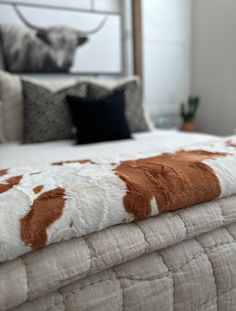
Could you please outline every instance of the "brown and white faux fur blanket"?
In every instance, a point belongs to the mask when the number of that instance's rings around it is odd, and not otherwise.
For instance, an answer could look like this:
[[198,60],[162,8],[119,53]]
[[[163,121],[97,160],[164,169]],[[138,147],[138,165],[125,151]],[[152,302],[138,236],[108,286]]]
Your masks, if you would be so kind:
[[191,206],[196,204],[230,196],[236,194],[236,136],[229,140],[223,139],[209,145],[194,147],[170,153],[166,153],[135,159],[123,160],[107,163],[95,159],[79,161],[68,161],[36,166],[4,169],[0,170],[0,262],[6,261],[47,245],[98,231],[116,224],[142,220],[166,211],[171,211]]

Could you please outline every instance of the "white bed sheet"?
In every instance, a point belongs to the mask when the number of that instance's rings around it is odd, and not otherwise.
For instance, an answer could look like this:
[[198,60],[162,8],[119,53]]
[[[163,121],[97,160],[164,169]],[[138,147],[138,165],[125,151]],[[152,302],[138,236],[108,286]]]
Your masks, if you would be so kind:
[[62,141],[34,144],[28,144],[24,145],[17,143],[6,143],[0,145],[0,168],[6,168],[18,166],[33,165],[48,163],[66,160],[89,159],[103,158],[108,159],[117,157],[122,158],[129,158],[129,155],[155,155],[155,153],[169,151],[192,145],[202,144],[203,143],[216,140],[216,136],[201,134],[190,134],[176,131],[166,130],[157,130],[153,131],[134,135],[134,139],[119,141],[76,146],[72,141]]

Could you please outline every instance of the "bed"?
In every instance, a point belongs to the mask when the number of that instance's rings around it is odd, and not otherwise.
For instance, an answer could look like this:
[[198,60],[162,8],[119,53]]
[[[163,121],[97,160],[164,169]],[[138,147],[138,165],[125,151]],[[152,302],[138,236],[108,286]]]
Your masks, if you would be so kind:
[[[108,87],[90,81],[58,82],[33,82],[0,71],[0,119],[0,169],[0,311],[50,311],[107,310],[210,311],[219,310],[235,311],[236,301],[236,137],[223,138],[202,134],[189,134],[177,131],[154,130],[145,115],[142,103],[140,85],[136,77]],[[96,113],[91,111],[85,124],[86,131],[91,130],[92,118],[100,112],[103,104],[111,105],[120,100],[121,122],[127,139],[121,139],[115,135],[115,141],[79,144],[83,130],[78,122],[76,136],[73,140],[73,124],[66,105],[67,96],[77,103],[78,95],[81,103],[100,105]],[[111,115],[113,119],[101,134],[109,135],[117,117],[112,108]],[[96,126],[94,132],[99,132],[100,127]],[[112,97],[117,92],[118,98]]]
[[21,166],[25,164],[27,157],[27,163],[30,165],[41,163],[46,163],[67,160],[84,159],[88,158],[101,157],[109,159],[117,155],[125,157],[125,155],[148,153],[154,153],[158,150],[163,151],[172,149],[173,150],[186,146],[194,144],[199,144],[205,142],[213,141],[217,139],[215,136],[203,134],[194,134],[190,135],[185,133],[174,130],[163,130],[159,129],[148,132],[134,134],[134,139],[126,140],[124,141],[100,143],[82,146],[73,145],[73,141],[69,140],[49,142],[45,143],[23,145],[17,142],[9,142],[0,146],[0,159],[1,167]]
[[[60,242],[50,244],[32,252],[28,247],[22,254],[13,251],[19,246],[12,241],[13,252],[8,253],[9,258],[1,256],[0,275],[0,310],[150,310],[234,310],[236,303],[236,222],[235,195],[229,195],[210,202],[206,202],[182,209],[168,212],[143,220],[118,224],[78,237],[64,236]],[[34,170],[45,165],[67,161],[66,166],[93,165],[89,163],[81,164],[73,163],[73,160],[90,159],[99,159],[103,162],[126,160],[134,157],[139,158],[187,149],[201,149],[204,144],[214,150],[223,149],[219,145],[219,137],[197,134],[185,134],[180,132],[157,130],[149,133],[136,134],[134,140],[95,144],[88,146],[73,146],[67,141],[54,142],[35,145],[22,145],[15,143],[8,143],[1,145],[0,154],[1,169],[15,166],[18,170],[27,169],[24,165],[27,157],[27,164]],[[7,250],[6,234],[1,230],[0,254]],[[3,207],[1,206],[1,216],[4,217]],[[233,142],[230,147],[230,151],[234,150]],[[224,142],[232,141],[228,138]]]

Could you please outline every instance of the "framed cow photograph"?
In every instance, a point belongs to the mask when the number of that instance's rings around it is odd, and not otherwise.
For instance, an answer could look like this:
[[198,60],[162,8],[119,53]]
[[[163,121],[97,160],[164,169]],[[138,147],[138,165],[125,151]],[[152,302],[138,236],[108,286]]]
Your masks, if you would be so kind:
[[122,57],[122,32],[121,15],[117,13],[107,12],[98,12],[90,10],[85,10],[43,5],[38,4],[39,0],[35,4],[12,1],[0,1],[0,46],[5,70],[14,73],[49,73],[94,74],[121,74],[123,69],[122,66],[123,62]]

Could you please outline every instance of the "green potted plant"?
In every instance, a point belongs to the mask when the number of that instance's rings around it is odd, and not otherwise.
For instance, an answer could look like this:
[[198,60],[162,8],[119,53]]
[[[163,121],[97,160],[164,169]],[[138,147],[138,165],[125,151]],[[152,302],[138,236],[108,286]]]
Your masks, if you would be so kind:
[[199,106],[200,102],[199,98],[195,96],[190,96],[187,103],[181,103],[180,112],[182,119],[182,123],[181,130],[185,131],[192,132],[195,130],[195,124],[194,120],[196,115],[196,112]]

